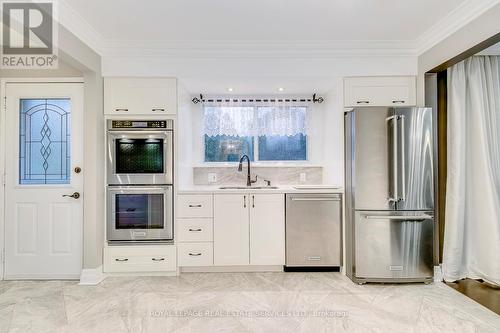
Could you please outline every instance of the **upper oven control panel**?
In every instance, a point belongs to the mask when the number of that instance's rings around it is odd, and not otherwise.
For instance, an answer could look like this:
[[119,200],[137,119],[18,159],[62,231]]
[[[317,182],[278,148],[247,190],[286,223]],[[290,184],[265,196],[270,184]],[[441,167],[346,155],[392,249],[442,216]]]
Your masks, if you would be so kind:
[[108,120],[108,130],[169,130],[173,129],[173,120]]

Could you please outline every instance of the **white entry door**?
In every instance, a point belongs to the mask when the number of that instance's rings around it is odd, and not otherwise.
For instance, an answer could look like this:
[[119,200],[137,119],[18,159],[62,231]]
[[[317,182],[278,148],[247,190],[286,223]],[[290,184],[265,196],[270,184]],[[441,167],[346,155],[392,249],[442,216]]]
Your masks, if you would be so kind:
[[83,244],[83,168],[83,83],[7,83],[6,88],[6,138],[5,233],[5,279],[65,279],[78,278],[82,268]]

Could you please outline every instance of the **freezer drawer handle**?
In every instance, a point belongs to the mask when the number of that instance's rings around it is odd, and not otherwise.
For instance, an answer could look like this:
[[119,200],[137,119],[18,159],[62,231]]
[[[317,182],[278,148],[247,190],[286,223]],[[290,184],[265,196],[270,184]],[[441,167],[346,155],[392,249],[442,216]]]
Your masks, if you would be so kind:
[[321,261],[321,256],[311,256],[307,257],[307,260],[310,261]]
[[309,198],[291,198],[292,201],[339,201],[342,199],[338,198],[323,198],[319,197],[317,198],[311,197]]
[[405,221],[409,220],[416,221],[421,221],[429,219],[432,219],[433,217],[429,215],[415,215],[401,216],[381,215],[365,215],[363,216],[367,219],[385,219],[396,220]]

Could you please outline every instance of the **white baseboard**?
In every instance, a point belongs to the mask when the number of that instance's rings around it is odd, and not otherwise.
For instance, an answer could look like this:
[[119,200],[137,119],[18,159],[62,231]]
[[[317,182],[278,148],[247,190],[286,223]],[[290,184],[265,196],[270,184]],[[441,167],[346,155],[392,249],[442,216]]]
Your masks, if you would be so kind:
[[283,272],[283,265],[276,266],[278,265],[264,266],[253,266],[247,265],[249,266],[214,266],[192,267],[180,267],[181,274],[182,273],[209,272],[214,272],[212,273],[219,272]]
[[82,272],[81,272],[79,285],[97,285],[101,282],[106,278],[106,274],[103,273],[103,268],[104,267],[100,266],[99,267],[92,269],[82,269]]

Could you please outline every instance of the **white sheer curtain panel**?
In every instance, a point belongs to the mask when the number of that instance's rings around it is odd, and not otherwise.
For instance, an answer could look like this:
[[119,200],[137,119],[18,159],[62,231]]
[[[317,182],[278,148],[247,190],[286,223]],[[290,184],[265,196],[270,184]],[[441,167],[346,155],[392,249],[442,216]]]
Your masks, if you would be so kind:
[[211,136],[223,135],[232,136],[291,136],[299,134],[307,135],[307,106],[288,105],[279,103],[273,104],[256,105],[229,103],[224,103],[217,105],[204,105],[204,134]]
[[500,79],[499,56],[474,56],[450,68],[448,72],[448,168],[446,204],[446,218],[442,268],[445,281],[453,281],[464,278],[481,279],[493,284],[500,285]]

